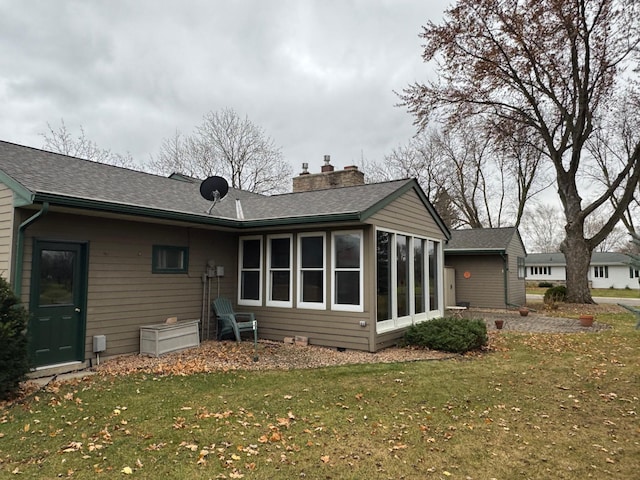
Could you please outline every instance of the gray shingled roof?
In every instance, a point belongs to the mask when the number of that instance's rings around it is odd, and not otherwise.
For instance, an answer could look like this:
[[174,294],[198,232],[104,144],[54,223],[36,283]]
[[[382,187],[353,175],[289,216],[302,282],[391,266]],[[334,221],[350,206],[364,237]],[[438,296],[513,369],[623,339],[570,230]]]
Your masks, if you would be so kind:
[[[552,253],[536,253],[528,254],[525,261],[525,266],[540,265],[546,265],[551,266],[555,265],[562,266],[566,265],[565,254],[558,252]],[[593,252],[590,264],[593,265],[628,265],[631,259],[628,255],[615,252]]]
[[505,227],[503,228],[483,228],[456,230],[451,231],[451,238],[445,246],[445,252],[466,251],[494,251],[501,252],[507,249],[514,235],[517,235],[517,228],[513,227]]
[[237,205],[238,199],[245,221],[251,221],[316,218],[328,216],[361,215],[404,189],[418,187],[416,180],[402,180],[357,186],[270,196],[265,196],[230,188],[227,196],[215,205],[210,215],[206,213],[211,204],[200,196],[198,183],[164,177],[94,162],[0,141],[0,172],[4,172],[4,178],[16,190],[22,191],[28,201],[49,200],[63,204],[65,199],[96,208],[108,210],[117,206],[154,210],[160,215],[166,212],[189,215],[191,220],[200,218],[204,222],[216,223],[215,218],[238,222]]

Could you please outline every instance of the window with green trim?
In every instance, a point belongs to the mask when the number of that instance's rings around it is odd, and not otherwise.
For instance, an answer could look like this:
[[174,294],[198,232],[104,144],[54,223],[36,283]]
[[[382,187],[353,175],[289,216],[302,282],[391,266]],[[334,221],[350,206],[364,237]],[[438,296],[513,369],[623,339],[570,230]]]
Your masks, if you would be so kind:
[[188,247],[169,246],[159,245],[154,245],[152,251],[152,273],[188,273]]

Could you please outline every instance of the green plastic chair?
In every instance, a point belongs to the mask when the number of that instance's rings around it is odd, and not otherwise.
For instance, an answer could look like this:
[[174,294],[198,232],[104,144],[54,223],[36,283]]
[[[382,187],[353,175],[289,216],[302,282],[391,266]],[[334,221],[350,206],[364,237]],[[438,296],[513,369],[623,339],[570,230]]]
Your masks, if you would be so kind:
[[[217,297],[212,304],[217,320],[217,339],[220,340],[228,335],[233,334],[237,342],[241,341],[240,332],[253,331],[254,343],[254,348],[257,348],[257,322],[254,313],[248,312],[234,312],[231,302],[226,297]],[[237,321],[241,318],[247,319],[243,321]]]

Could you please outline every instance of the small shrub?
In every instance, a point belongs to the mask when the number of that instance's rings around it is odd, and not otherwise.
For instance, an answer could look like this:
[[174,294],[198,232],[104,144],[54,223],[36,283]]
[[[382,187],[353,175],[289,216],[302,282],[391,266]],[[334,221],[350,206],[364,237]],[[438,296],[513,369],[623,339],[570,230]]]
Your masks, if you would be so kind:
[[6,399],[18,389],[20,382],[24,380],[29,369],[27,342],[27,332],[28,314],[23,307],[19,305],[19,301],[4,278],[0,277],[0,399]]
[[545,304],[549,304],[559,302],[563,302],[566,300],[567,292],[566,286],[562,285],[558,285],[550,288],[545,292],[543,300]]
[[541,281],[543,282],[539,282],[538,285],[539,288],[550,288],[554,286],[553,283],[546,281]]
[[463,353],[472,350],[478,349],[487,344],[488,340],[486,326],[482,320],[451,318],[437,318],[432,320],[423,322],[409,327],[405,334],[405,340],[407,344],[425,347],[430,349],[458,353]]

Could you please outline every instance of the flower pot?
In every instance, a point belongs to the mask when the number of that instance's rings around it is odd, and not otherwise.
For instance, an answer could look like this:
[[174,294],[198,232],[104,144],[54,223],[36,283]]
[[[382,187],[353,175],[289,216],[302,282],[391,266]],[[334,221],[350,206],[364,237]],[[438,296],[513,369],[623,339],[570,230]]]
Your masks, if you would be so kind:
[[520,315],[524,317],[525,316],[527,316],[529,312],[528,308],[523,308],[525,307],[519,309],[519,311]]
[[504,320],[495,320],[494,322],[497,329],[502,329],[504,324]]
[[593,319],[594,321],[593,315],[588,315],[584,314],[586,315],[582,315],[579,317],[580,325],[584,327],[591,327],[593,324]]

